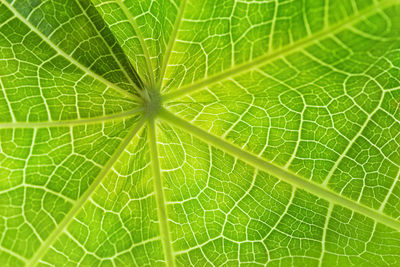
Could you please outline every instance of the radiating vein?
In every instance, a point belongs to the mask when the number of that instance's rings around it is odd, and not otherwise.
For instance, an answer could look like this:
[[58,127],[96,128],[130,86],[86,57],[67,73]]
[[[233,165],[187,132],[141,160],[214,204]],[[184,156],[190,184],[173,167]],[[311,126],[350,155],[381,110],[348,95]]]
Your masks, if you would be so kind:
[[66,127],[77,125],[84,125],[102,122],[106,122],[111,120],[128,118],[133,116],[143,111],[143,108],[139,108],[131,110],[125,112],[96,117],[84,119],[64,120],[57,121],[35,122],[10,122],[0,123],[0,129],[17,128],[31,128]]
[[182,21],[183,15],[185,8],[187,0],[182,0],[177,17],[175,22],[173,31],[170,37],[167,48],[166,47],[165,55],[163,59],[160,75],[159,80],[156,87],[159,92],[161,89],[162,84],[166,69],[167,68],[170,56],[171,56],[173,47],[176,40],[179,28]]
[[129,144],[133,138],[143,125],[145,121],[144,117],[137,124],[127,135],[120,144],[112,156],[106,164],[93,182],[85,192],[80,198],[74,205],[58,226],[49,236],[44,243],[42,243],[40,247],[32,258],[27,265],[30,266],[35,266],[39,261],[46,253],[52,244],[56,241],[59,236],[69,224],[73,220],[84,204],[91,196],[98,186],[106,176],[125,149]]
[[[127,69],[123,66],[122,66],[121,62],[117,57],[117,56],[112,49],[108,46],[107,47],[107,48],[111,55],[114,59],[118,65],[121,69],[125,77],[130,81],[132,86],[133,86],[137,93],[141,95],[142,93],[141,89],[138,86],[131,76],[127,71]],[[91,19],[89,20],[92,26],[102,38],[102,39],[106,44],[107,42],[104,37],[98,29]],[[83,13],[84,11],[85,13],[84,7],[83,9],[82,3],[78,1],[79,6]],[[134,77],[137,78],[139,77]]]
[[383,213],[353,201],[340,195],[339,194],[311,181],[306,180],[289,171],[271,163],[257,156],[243,150],[235,145],[231,144],[220,138],[211,134],[196,126],[176,116],[164,109],[160,109],[159,117],[168,122],[185,130],[195,136],[201,139],[207,143],[219,148],[233,155],[239,159],[253,166],[261,169],[295,186],[305,190],[313,194],[326,200],[347,208],[379,222],[396,230],[400,230],[400,222],[399,222]]
[[314,42],[331,35],[349,25],[357,22],[363,19],[367,16],[376,13],[378,9],[382,9],[398,2],[398,0],[387,0],[375,4],[345,19],[344,20],[313,35],[300,40],[279,50],[274,51],[263,56],[258,57],[251,61],[244,63],[215,75],[184,86],[177,90],[170,93],[165,94],[163,98],[165,101],[169,101],[181,96],[185,95],[208,86],[233,76],[243,73],[261,66],[278,57],[284,56],[290,53],[303,49]]
[[134,18],[129,10],[122,1],[123,0],[116,0],[117,4],[118,4],[130,23],[134,30],[137,35],[137,39],[138,38],[144,54],[147,66],[148,72],[148,74],[150,77],[152,85],[154,86],[154,78],[153,69],[150,58],[148,49],[145,43],[145,41]]
[[16,17],[21,21],[27,26],[45,42],[59,54],[65,58],[84,72],[92,77],[97,80],[101,82],[110,88],[111,88],[131,99],[138,100],[137,96],[123,89],[97,74],[76,60],[70,55],[69,55],[54,43],[45,35],[40,31],[31,23],[24,17],[10,4],[4,0],[0,0],[7,8],[11,10],[15,17]]
[[166,263],[166,265],[170,267],[175,266],[173,253],[172,250],[172,244],[170,238],[165,200],[161,178],[159,160],[156,139],[155,127],[153,117],[149,121],[149,138],[151,153],[152,167],[154,179],[155,191],[157,204],[157,208],[160,227],[160,232]]

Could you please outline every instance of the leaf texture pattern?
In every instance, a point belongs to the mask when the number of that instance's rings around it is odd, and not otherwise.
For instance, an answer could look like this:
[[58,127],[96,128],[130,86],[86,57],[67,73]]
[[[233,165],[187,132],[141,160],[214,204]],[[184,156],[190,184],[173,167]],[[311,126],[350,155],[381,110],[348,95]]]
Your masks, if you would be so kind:
[[267,0],[253,1],[231,0],[91,0],[0,0],[0,266],[399,266],[400,260],[400,4],[397,0]]

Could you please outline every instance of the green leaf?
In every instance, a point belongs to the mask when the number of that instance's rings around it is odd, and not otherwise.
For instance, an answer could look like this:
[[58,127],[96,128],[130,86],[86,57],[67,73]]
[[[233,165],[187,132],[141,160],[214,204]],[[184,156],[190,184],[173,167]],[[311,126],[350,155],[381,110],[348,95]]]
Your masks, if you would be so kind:
[[400,266],[400,4],[398,0],[280,0],[250,1],[228,0],[141,0],[0,0],[0,266],[351,266]]

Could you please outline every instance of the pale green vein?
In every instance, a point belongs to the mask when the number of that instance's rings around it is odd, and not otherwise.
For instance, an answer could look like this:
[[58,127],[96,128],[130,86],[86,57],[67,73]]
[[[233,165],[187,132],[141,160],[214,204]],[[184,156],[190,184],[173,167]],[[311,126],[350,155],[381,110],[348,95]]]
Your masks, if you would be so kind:
[[327,186],[330,180],[330,179],[336,170],[338,169],[339,165],[346,156],[351,148],[352,148],[354,144],[362,134],[369,124],[374,115],[380,110],[384,99],[384,94],[382,94],[380,98],[379,102],[376,107],[372,112],[370,112],[362,125],[358,130],[358,131],[354,136],[349,142],[344,150],[336,161],[334,165],[329,172],[322,184],[322,185]]
[[15,122],[16,120],[14,113],[14,111],[11,107],[11,103],[7,94],[6,95],[5,87],[2,82],[2,80],[0,77],[0,88],[2,92],[2,93],[4,96],[5,102],[7,106],[8,111],[9,110],[12,121]]
[[342,206],[359,213],[374,220],[399,231],[400,231],[400,222],[399,222],[383,213],[353,201],[340,195],[339,194],[311,181],[308,181],[289,171],[273,164],[234,145],[229,143],[224,140],[201,129],[163,109],[161,109],[159,113],[160,118],[187,131],[197,137],[203,140],[207,143],[219,148],[229,153],[253,166],[261,169],[297,187],[307,191],[335,204]]
[[155,127],[155,123],[153,118],[149,118],[149,138],[151,153],[152,167],[154,179],[155,191],[157,204],[157,208],[160,227],[160,232],[166,263],[166,265],[171,267],[175,266],[173,253],[172,252],[172,244],[170,240],[166,206],[161,177],[160,170],[156,139]]
[[155,85],[153,70],[150,58],[148,49],[145,43],[145,41],[133,16],[129,10],[121,0],[116,0],[117,3],[127,18],[136,34],[142,48],[145,58],[148,71],[148,74],[150,77],[151,86],[154,87],[154,83]]
[[60,127],[67,127],[77,125],[84,125],[105,122],[118,119],[126,119],[131,117],[145,110],[142,108],[138,108],[136,109],[130,110],[126,112],[113,114],[102,116],[84,119],[68,120],[53,121],[41,122],[10,122],[0,123],[0,129],[17,128],[37,128]]
[[36,252],[27,265],[30,266],[35,266],[39,261],[46,253],[52,244],[56,241],[59,236],[74,218],[79,211],[85,203],[90,197],[111,169],[114,164],[139,130],[140,130],[146,120],[142,118],[133,129],[129,131],[127,135],[120,144],[112,156],[100,172],[97,177],[89,187],[80,198],[76,201],[74,205],[68,213],[57,227],[49,236]]
[[167,48],[165,52],[165,56],[163,59],[159,80],[156,86],[157,90],[160,91],[165,73],[167,68],[170,56],[171,56],[173,47],[176,40],[179,28],[182,21],[183,15],[185,8],[187,0],[182,0],[180,8],[176,18],[173,31],[171,36],[170,37]]
[[83,65],[65,52],[40,31],[24,17],[11,5],[5,0],[0,0],[0,2],[4,4],[14,15],[16,17],[27,26],[30,30],[36,34],[53,49],[60,55],[67,59],[70,62],[79,68],[85,73],[109,87],[113,89],[127,97],[134,100],[138,100],[137,96],[127,91],[112,83],[106,79],[92,71],[90,69]]
[[379,211],[383,211],[385,208],[387,203],[392,195],[393,191],[394,190],[396,185],[397,185],[400,178],[400,167],[399,169],[396,176],[395,177],[392,184],[387,193],[384,200],[382,202],[380,206]]
[[273,60],[273,59],[287,55],[293,52],[301,50],[313,43],[331,35],[341,30],[347,26],[355,23],[363,19],[367,16],[371,15],[377,12],[377,10],[382,9],[398,2],[398,0],[387,0],[375,4],[353,15],[348,17],[344,20],[313,35],[300,40],[279,50],[273,51],[263,56],[258,57],[251,61],[236,66],[216,75],[194,82],[194,83],[183,86],[179,89],[170,93],[165,94],[162,98],[166,101],[169,101],[181,96],[185,95],[231,77],[232,77],[259,67]]
[[2,252],[9,254],[18,259],[24,262],[25,263],[26,261],[27,260],[20,255],[14,252],[13,251],[3,247],[0,247],[0,251],[4,251]]
[[328,230],[329,218],[330,220],[333,209],[334,205],[331,203],[329,203],[327,214],[326,214],[322,237],[321,244],[321,255],[319,259],[319,267],[321,267],[323,263],[323,257],[325,253],[326,249],[326,238]]

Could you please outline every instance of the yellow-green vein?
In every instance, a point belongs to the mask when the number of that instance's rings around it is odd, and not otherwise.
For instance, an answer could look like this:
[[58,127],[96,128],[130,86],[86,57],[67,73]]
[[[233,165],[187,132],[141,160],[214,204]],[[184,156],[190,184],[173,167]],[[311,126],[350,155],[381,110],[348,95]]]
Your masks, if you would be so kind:
[[291,172],[279,166],[273,164],[234,145],[229,143],[224,140],[205,131],[163,109],[159,113],[160,118],[171,124],[183,129],[202,140],[231,154],[243,161],[257,168],[259,168],[295,186],[333,203],[344,207],[373,219],[383,224],[399,231],[400,231],[400,222],[399,222],[383,213],[346,198],[331,190],[313,182],[306,180]]
[[225,79],[232,77],[259,67],[271,61],[276,58],[284,56],[296,51],[303,49],[309,45],[340,30],[349,25],[357,22],[364,18],[377,12],[377,10],[382,9],[398,2],[398,0],[387,0],[371,6],[349,17],[344,20],[313,35],[300,40],[290,45],[288,45],[279,50],[273,51],[248,62],[241,64],[220,73],[184,86],[175,91],[166,94],[162,97],[166,101],[170,101],[181,96],[186,95],[190,93],[216,83]]
[[95,117],[82,119],[70,120],[50,121],[42,122],[3,122],[5,123],[0,122],[0,129],[17,128],[31,128],[66,127],[77,125],[84,125],[105,122],[117,119],[129,118],[145,110],[141,107],[139,108],[120,113],[113,114]]
[[172,245],[170,241],[168,222],[167,215],[165,200],[162,183],[160,169],[158,154],[156,138],[156,132],[154,118],[149,118],[149,138],[151,153],[151,161],[153,173],[155,190],[157,206],[158,215],[160,227],[160,232],[164,254],[167,266],[171,267],[175,266],[174,257],[172,251]]
[[154,87],[155,82],[154,79],[153,69],[150,58],[148,49],[145,43],[145,41],[134,18],[129,10],[121,0],[116,0],[117,3],[127,18],[136,34],[138,38],[145,57],[149,78],[150,76],[151,87]]
[[122,153],[129,144],[132,139],[141,128],[146,120],[143,117],[129,132],[120,144],[112,156],[100,172],[97,177],[89,187],[83,194],[75,203],[71,209],[66,215],[57,227],[49,236],[36,252],[34,256],[30,260],[27,265],[32,267],[36,265],[39,261],[46,253],[52,244],[56,241],[59,236],[74,218],[84,204],[90,197],[98,186],[106,176],[111,169],[114,164],[118,159]]
[[10,4],[4,0],[0,0],[14,15],[16,17],[27,26],[30,30],[36,34],[53,49],[60,55],[79,68],[85,73],[109,87],[124,95],[129,98],[134,100],[138,100],[137,96],[123,89],[107,80],[101,76],[90,70],[90,69],[83,65],[65,52],[40,31],[24,17]]
[[168,42],[168,43],[163,60],[161,68],[160,76],[156,86],[157,90],[160,91],[165,73],[167,68],[169,59],[171,55],[173,47],[177,37],[178,32],[183,16],[186,4],[186,0],[182,0],[177,17],[176,18],[173,31]]

